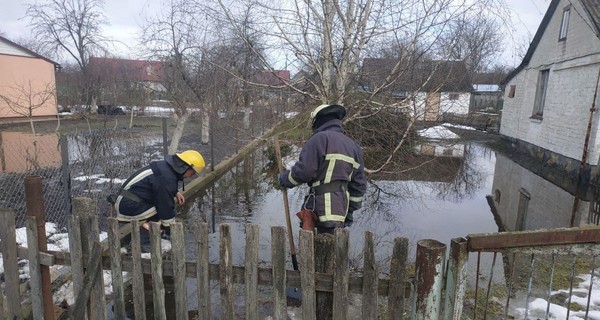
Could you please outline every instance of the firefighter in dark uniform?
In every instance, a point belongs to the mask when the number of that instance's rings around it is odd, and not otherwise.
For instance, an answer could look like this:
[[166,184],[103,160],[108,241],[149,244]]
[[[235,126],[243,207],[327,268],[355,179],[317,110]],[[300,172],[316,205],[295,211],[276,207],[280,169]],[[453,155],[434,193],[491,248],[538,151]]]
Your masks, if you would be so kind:
[[[320,105],[311,114],[313,134],[302,148],[299,158],[292,168],[279,174],[279,182],[282,187],[292,188],[305,183],[310,187],[309,194],[305,197],[302,209],[314,212],[315,220],[314,224],[318,232],[333,233],[335,228],[342,228],[352,223],[354,211],[360,208],[366,189],[366,180],[362,150],[356,142],[345,135],[341,120],[346,116],[346,109],[340,105]],[[305,218],[301,218],[303,224]]]
[[144,221],[140,231],[143,252],[148,250],[149,240],[149,222],[160,222],[164,236],[170,236],[170,225],[174,220],[176,214],[175,205],[182,205],[185,201],[183,194],[178,190],[179,182],[200,172],[205,168],[205,160],[200,153],[194,150],[188,150],[181,153],[166,156],[165,160],[155,161],[131,175],[122,185],[120,190],[114,199],[114,204],[117,214],[117,219],[122,222],[129,222],[133,220]]

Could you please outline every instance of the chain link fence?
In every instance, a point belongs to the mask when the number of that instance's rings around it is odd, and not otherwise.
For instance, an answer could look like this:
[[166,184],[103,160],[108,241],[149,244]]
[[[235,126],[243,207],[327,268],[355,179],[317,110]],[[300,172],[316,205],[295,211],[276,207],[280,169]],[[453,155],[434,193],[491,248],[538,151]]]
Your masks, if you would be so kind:
[[[112,209],[106,199],[112,193],[117,192],[121,184],[131,173],[155,160],[163,159],[165,150],[175,126],[174,119],[165,119],[162,126],[144,126],[142,121],[134,121],[133,128],[94,129],[65,134],[39,134],[33,135],[29,133],[5,131],[0,132],[0,208],[11,208],[16,214],[17,228],[25,226],[26,210],[26,197],[24,180],[26,176],[42,176],[43,186],[44,208],[46,221],[55,223],[58,228],[65,230],[70,212],[70,199],[74,197],[87,197],[96,200],[102,229],[106,218],[112,214]],[[277,119],[267,113],[257,113],[250,115],[237,113],[232,115],[216,115],[212,121],[213,125],[209,132],[202,133],[202,119],[193,116],[187,123],[177,151],[192,149],[200,151],[204,156],[208,167],[235,153],[249,141],[259,136],[274,125]],[[167,133],[166,140],[163,132]]]

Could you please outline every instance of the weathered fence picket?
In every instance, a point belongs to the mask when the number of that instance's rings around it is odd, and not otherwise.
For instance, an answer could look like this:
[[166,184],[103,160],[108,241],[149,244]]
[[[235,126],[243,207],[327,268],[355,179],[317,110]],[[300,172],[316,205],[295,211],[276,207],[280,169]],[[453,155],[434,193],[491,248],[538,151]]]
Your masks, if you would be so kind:
[[287,319],[286,304],[286,274],[285,270],[286,254],[286,233],[284,227],[271,227],[271,239],[272,237],[271,245],[272,249],[273,295],[274,319],[279,320],[283,320]]
[[[389,277],[381,277],[375,259],[373,233],[365,232],[363,272],[359,275],[350,275],[348,254],[349,246],[348,229],[337,229],[334,235],[326,234],[315,235],[309,231],[300,230],[298,255],[300,264],[299,271],[286,269],[286,231],[284,227],[271,227],[271,267],[259,267],[259,225],[247,225],[245,256],[243,266],[234,266],[232,260],[232,238],[230,225],[220,224],[219,264],[209,263],[209,251],[208,224],[199,222],[195,225],[196,261],[185,261],[185,233],[182,223],[171,224],[172,259],[164,261],[161,245],[161,231],[159,223],[150,223],[150,259],[144,258],[140,249],[140,223],[135,221],[119,228],[118,220],[108,218],[108,241],[99,242],[97,217],[92,203],[87,199],[80,198],[73,201],[74,214],[68,223],[70,252],[39,252],[37,237],[36,218],[29,218],[26,223],[28,248],[16,247],[14,216],[11,210],[0,209],[0,217],[7,223],[0,231],[1,247],[5,271],[4,288],[7,309],[0,312],[0,318],[20,319],[25,316],[19,284],[18,257],[29,259],[30,266],[31,298],[34,319],[43,319],[40,271],[41,266],[71,265],[75,302],[70,313],[72,319],[106,320],[106,305],[95,291],[100,284],[103,290],[102,270],[111,270],[113,288],[112,301],[116,318],[125,318],[123,271],[132,274],[133,304],[136,319],[146,319],[144,274],[152,276],[153,314],[154,319],[173,318],[166,310],[164,277],[174,277],[175,307],[174,319],[189,319],[188,311],[186,278],[197,278],[198,319],[211,319],[211,281],[218,281],[222,319],[233,319],[238,317],[234,304],[236,293],[234,284],[244,284],[245,314],[247,319],[259,319],[258,285],[272,287],[273,319],[287,319],[286,293],[293,287],[301,290],[303,319],[346,319],[358,314],[348,314],[349,294],[362,294],[361,319],[376,319],[383,316],[378,308],[381,297],[387,297],[387,319],[461,319],[465,293],[468,255],[469,251],[514,252],[528,253],[549,252],[553,254],[565,253],[565,238],[573,238],[574,246],[569,252],[600,253],[598,229],[586,229],[559,232],[533,233],[534,240],[521,236],[524,242],[500,243],[507,235],[472,235],[470,239],[458,238],[452,239],[449,260],[446,268],[445,245],[435,240],[420,240],[417,246],[416,274],[414,279],[407,277],[408,238],[395,238]],[[121,253],[121,239],[125,233],[131,233],[131,256]],[[543,247],[535,238],[558,236]],[[486,317],[490,290],[488,285],[482,317]],[[410,313],[405,312],[405,301],[411,301]],[[571,281],[576,276],[572,266]],[[411,292],[411,299],[406,299],[407,292]]]
[[162,253],[160,225],[155,222],[151,222],[150,225],[151,262],[152,272],[153,297],[154,313],[154,318],[160,320],[166,320],[165,291],[163,275],[163,262]]
[[38,240],[37,219],[33,216],[28,216],[26,223],[29,266],[30,266],[31,298],[33,311],[32,314],[34,320],[43,320],[44,316],[42,290],[42,277],[40,267],[41,266],[40,262]]
[[304,320],[316,320],[316,301],[315,278],[314,239],[313,232],[304,230],[300,230],[299,251],[299,266],[301,278],[302,298],[302,312]]
[[219,275],[221,299],[221,308],[224,318],[230,320],[234,319],[234,306],[233,277],[232,252],[232,244],[230,230],[230,226],[223,224],[220,227],[220,254]]
[[171,226],[171,234],[172,254],[175,292],[176,319],[181,320],[188,320],[187,305],[187,297],[185,280],[186,278],[185,251],[184,232],[182,223],[173,223]]
[[110,260],[111,269],[114,309],[115,315],[117,319],[126,319],[124,296],[124,289],[121,256],[121,240],[119,236],[119,224],[117,220],[111,217],[108,221],[108,229],[109,249],[111,261]]
[[[132,261],[132,291],[139,293],[144,292],[144,274],[142,268],[142,260],[136,258],[141,256],[140,224],[140,221],[132,221],[131,242],[131,253],[133,258]],[[145,301],[145,294],[133,294],[134,312],[135,319],[146,320]]]
[[364,254],[363,252],[364,260],[363,270],[362,313],[362,319],[370,319],[374,320],[378,318],[377,314],[378,296],[377,292],[378,290],[378,274],[379,274],[375,259],[375,255],[373,233],[369,231],[365,232]]
[[2,247],[2,254],[4,269],[5,291],[7,306],[7,315],[8,319],[18,319],[22,318],[21,305],[21,298],[19,286],[19,273],[16,238],[16,234],[15,215],[12,209],[0,209],[0,217],[5,224],[5,226],[0,229],[0,236]]
[[349,236],[348,229],[343,229],[339,228],[335,229],[334,256],[333,288],[333,320],[343,320],[347,319],[348,305],[348,288],[349,266],[348,252],[349,248],[348,240]]
[[209,320],[211,312],[210,303],[210,282],[209,261],[208,224],[203,222],[197,223],[197,256],[196,273],[198,297],[198,319],[203,320]]
[[255,224],[250,224],[246,226],[245,267],[245,297],[246,319],[251,320],[259,320],[258,307],[258,303],[257,299],[258,295],[258,278],[259,236],[259,226]]

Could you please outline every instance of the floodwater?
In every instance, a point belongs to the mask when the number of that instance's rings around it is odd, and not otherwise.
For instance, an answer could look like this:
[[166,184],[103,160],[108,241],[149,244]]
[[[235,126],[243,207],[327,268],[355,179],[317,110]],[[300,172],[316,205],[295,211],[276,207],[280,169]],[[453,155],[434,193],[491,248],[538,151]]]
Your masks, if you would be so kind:
[[[362,209],[354,213],[354,223],[350,228],[350,255],[352,262],[358,266],[361,261],[365,230],[373,232],[376,246],[376,257],[384,271],[389,263],[394,238],[405,237],[409,239],[410,257],[414,258],[417,241],[424,239],[433,239],[449,245],[451,238],[464,237],[472,233],[497,232],[498,228],[485,198],[491,192],[494,174],[495,152],[482,144],[474,142],[461,146],[462,152],[448,159],[452,165],[442,162],[436,163],[444,167],[444,175],[439,174],[434,167],[428,169],[429,175],[414,175],[409,179],[377,177],[370,182]],[[188,199],[193,204],[183,219],[207,221],[212,228],[214,240],[218,240],[218,225],[224,223],[231,224],[234,247],[233,252],[234,263],[241,264],[243,259],[245,232],[245,223],[257,224],[261,227],[260,257],[265,261],[270,261],[270,227],[286,225],[282,192],[276,188],[275,171],[262,169],[272,166],[261,149],[252,156],[218,181],[212,190],[193,199]],[[293,232],[297,242],[299,222],[294,213],[300,210],[307,188],[304,186],[288,190]],[[215,251],[211,256],[211,261],[217,261],[219,253]],[[436,181],[436,177],[441,177],[443,181]]]
[[[495,151],[481,141],[446,144],[438,141],[418,150],[430,165],[417,172],[407,175],[398,174],[372,175],[362,209],[354,213],[354,223],[350,228],[350,250],[351,268],[362,269],[362,254],[365,230],[372,231],[375,241],[376,259],[382,272],[386,272],[389,268],[394,238],[405,237],[409,239],[409,260],[414,261],[417,242],[424,239],[434,239],[449,246],[451,239],[481,233],[567,227],[574,221],[574,226],[588,225],[599,219],[590,210],[590,201],[582,198],[575,202],[574,192],[567,187],[555,185],[522,162]],[[265,147],[260,149],[218,180],[211,188],[187,199],[187,204],[181,211],[179,218],[187,222],[187,259],[194,259],[195,252],[192,222],[203,221],[210,225],[209,263],[218,263],[219,224],[231,225],[233,265],[243,265],[246,223],[260,225],[259,257],[263,266],[271,265],[271,226],[286,226],[283,192],[277,189],[276,172]],[[293,213],[298,212],[308,188],[304,186],[288,191],[294,239],[297,247],[299,222]],[[492,256],[485,256],[480,262],[481,273],[493,273],[495,282],[505,282],[504,270],[509,270],[501,261],[492,266]],[[195,280],[188,278],[188,301],[190,310],[196,309],[195,292]],[[260,311],[264,315],[271,314],[268,288],[263,288]],[[213,315],[219,318],[219,305],[218,284],[213,283]],[[477,255],[473,253],[468,260],[471,285],[477,266]],[[238,297],[236,304],[237,316],[243,316],[243,297]],[[485,196],[491,196],[497,215],[493,215]],[[297,155],[289,154],[284,162],[292,164]],[[574,202],[578,204],[575,216],[571,216]],[[288,265],[291,270],[291,262],[288,255]]]

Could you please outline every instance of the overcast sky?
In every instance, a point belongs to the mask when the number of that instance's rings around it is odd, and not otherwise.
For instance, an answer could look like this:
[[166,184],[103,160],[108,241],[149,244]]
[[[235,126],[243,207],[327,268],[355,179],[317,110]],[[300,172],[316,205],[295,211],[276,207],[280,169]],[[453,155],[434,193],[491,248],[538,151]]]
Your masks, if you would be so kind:
[[[147,15],[159,7],[159,0],[105,0],[105,14],[110,24],[105,30],[105,36],[131,45],[135,41],[139,28]],[[505,51],[501,58],[504,64],[515,66],[520,62],[516,57],[519,45],[526,39],[531,39],[535,33],[544,14],[551,0],[504,0],[511,10],[512,15],[511,19],[515,30],[506,30]],[[23,19],[26,9],[25,0],[3,0],[0,10],[0,30],[8,39],[29,38],[28,32],[27,21]],[[134,58],[137,54],[124,49],[119,49],[124,52],[119,56]]]

